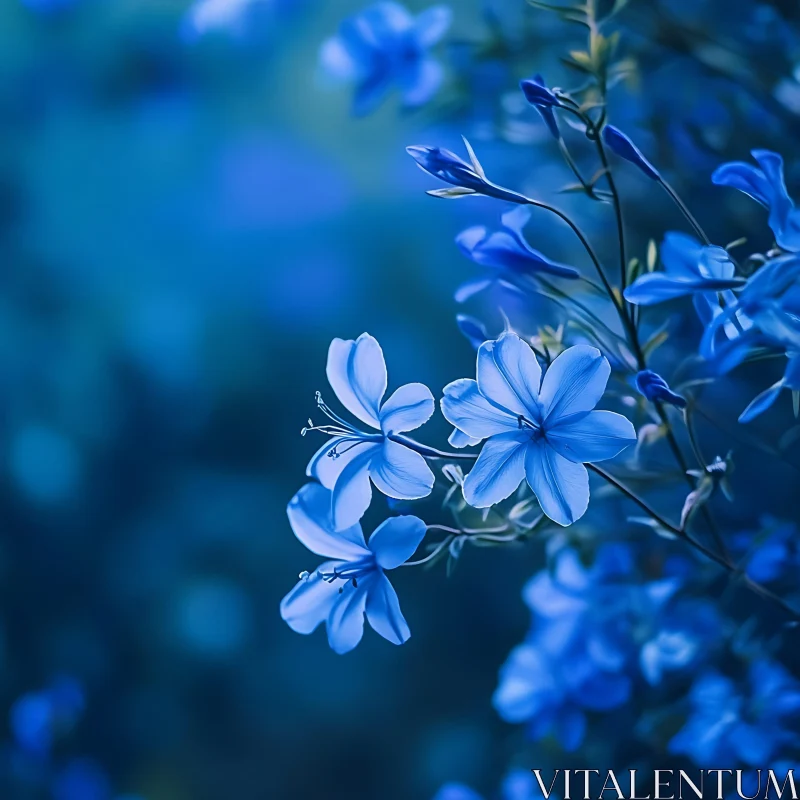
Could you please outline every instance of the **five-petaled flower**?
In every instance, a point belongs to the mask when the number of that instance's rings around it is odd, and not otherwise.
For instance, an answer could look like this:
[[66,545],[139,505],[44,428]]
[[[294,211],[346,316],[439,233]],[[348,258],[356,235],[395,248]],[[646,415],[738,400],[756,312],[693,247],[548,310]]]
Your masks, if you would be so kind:
[[490,231],[484,226],[473,226],[461,232],[456,238],[456,242],[462,253],[476,263],[491,270],[491,274],[486,278],[468,282],[460,287],[456,295],[456,301],[461,302],[497,281],[521,289],[530,288],[530,282],[538,274],[573,279],[579,278],[580,274],[575,268],[553,261],[529,245],[524,236],[523,229],[530,217],[530,210],[520,206],[502,215],[502,228]]
[[716,185],[732,187],[741,191],[764,206],[769,210],[769,224],[778,246],[787,251],[796,252],[800,251],[800,215],[788,193],[784,182],[783,159],[779,154],[766,150],[752,150],[751,154],[758,164],[759,168],[744,162],[728,162],[718,167],[712,175],[712,180]]
[[447,198],[456,198],[475,195],[482,195],[523,205],[528,204],[528,198],[499,186],[489,181],[468,140],[463,138],[470,158],[469,164],[453,152],[444,148],[418,145],[409,146],[405,149],[423,171],[451,185],[452,188],[429,190],[428,194],[436,197]]
[[439,89],[443,78],[443,68],[429,53],[430,48],[439,42],[449,27],[451,20],[451,10],[446,6],[439,5],[428,8],[415,18],[400,4],[393,2],[380,2],[341,22],[339,34],[324,42],[321,53],[322,66],[333,76],[356,84],[352,111],[358,115],[369,113],[380,104],[393,85],[399,86],[405,107],[416,107],[427,103]]
[[366,543],[360,523],[336,532],[331,517],[330,492],[319,484],[306,484],[290,502],[286,510],[293,530],[299,541],[315,554],[329,559],[312,573],[303,573],[298,583],[281,601],[281,616],[295,632],[310,635],[322,622],[326,623],[329,644],[336,653],[343,654],[355,648],[362,638],[365,616],[373,630],[394,644],[403,644],[411,635],[400,608],[396,592],[384,572],[406,562],[418,548],[426,533],[426,524],[414,516],[394,516],[380,525]]
[[401,434],[422,426],[436,409],[433,397],[428,387],[418,383],[407,384],[396,390],[386,402],[382,402],[387,388],[387,370],[380,344],[365,332],[356,340],[334,339],[330,344],[327,366],[327,378],[335,394],[348,411],[373,430],[364,431],[345,421],[318,397],[319,408],[331,419],[333,424],[304,429],[319,431],[332,437],[312,458],[306,474],[320,481],[331,493],[333,521],[337,529],[346,528],[359,521],[370,504],[372,493],[370,479],[380,491],[389,497],[404,500],[419,499],[430,494],[435,478],[423,456],[412,448],[417,444]]
[[724,248],[712,245],[704,246],[692,236],[678,232],[669,232],[665,236],[660,252],[664,272],[649,272],[639,277],[625,292],[625,298],[633,304],[650,305],[689,295],[705,295],[710,292],[710,301],[718,303],[717,293],[739,287],[745,283],[744,279],[735,276],[735,266]]
[[508,332],[495,341],[485,342],[477,352],[477,380],[461,379],[447,385],[441,405],[444,416],[461,432],[460,440],[488,439],[464,484],[464,497],[469,504],[483,509],[508,497],[526,477],[544,512],[551,519],[565,527],[583,516],[589,504],[589,481],[585,464],[612,458],[637,440],[634,428],[626,418],[613,412],[594,410],[604,392],[610,373],[610,364],[594,346],[573,345],[554,360],[542,380],[542,370],[532,349],[514,333]]

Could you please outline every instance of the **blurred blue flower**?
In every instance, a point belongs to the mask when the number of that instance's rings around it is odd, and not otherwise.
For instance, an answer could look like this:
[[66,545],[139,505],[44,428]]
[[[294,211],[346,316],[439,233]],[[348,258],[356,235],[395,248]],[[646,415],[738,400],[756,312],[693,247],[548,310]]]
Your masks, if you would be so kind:
[[779,663],[759,658],[750,665],[746,684],[739,686],[730,678],[714,670],[708,670],[696,679],[689,696],[691,710],[685,725],[670,742],[669,749],[672,753],[689,755],[699,766],[714,763],[733,764],[740,761],[752,766],[763,766],[780,757],[783,750],[794,751],[800,741],[797,731],[797,721],[800,714],[800,684]]
[[241,36],[247,32],[247,25],[255,8],[264,8],[272,4],[274,0],[196,0],[186,13],[182,23],[182,32],[185,38],[192,41],[214,31],[224,31],[237,36]]
[[589,500],[588,474],[584,464],[612,458],[637,440],[634,428],[626,418],[613,412],[593,410],[602,397],[610,372],[609,362],[597,349],[584,345],[573,346],[554,359],[542,381],[542,370],[532,349],[514,333],[508,331],[495,341],[485,343],[479,348],[477,358],[477,380],[461,379],[446,386],[441,404],[444,416],[471,441],[489,438],[464,483],[464,496],[469,504],[479,508],[489,507],[508,497],[526,477],[545,514],[560,525],[570,525],[585,513]]
[[473,226],[461,232],[456,238],[456,242],[462,253],[477,264],[492,270],[490,277],[469,282],[461,286],[456,293],[456,301],[462,302],[497,281],[522,290],[539,273],[577,280],[581,275],[575,268],[552,261],[529,245],[524,236],[523,229],[531,217],[529,209],[520,206],[502,215],[502,228],[491,232],[484,226]]
[[742,559],[746,562],[745,571],[750,579],[762,584],[793,577],[800,568],[800,533],[793,522],[785,522],[766,517],[762,522],[761,530],[742,534],[737,537],[745,551]]
[[677,232],[668,232],[665,237],[660,252],[665,271],[647,273],[639,277],[625,292],[625,299],[634,304],[649,305],[696,293],[712,293],[715,301],[717,292],[742,286],[746,280],[734,276],[735,266],[724,249],[717,246],[704,246],[692,236]]
[[745,162],[728,162],[718,167],[712,176],[712,180],[716,185],[732,187],[741,191],[764,206],[769,210],[769,224],[778,246],[787,251],[796,252],[800,251],[800,216],[786,189],[783,170],[783,159],[779,154],[766,150],[752,150],[751,154],[758,164],[759,169]]
[[354,114],[361,115],[369,113],[379,105],[394,84],[401,90],[404,105],[412,108],[427,103],[439,89],[443,78],[443,67],[427,52],[444,37],[451,21],[451,11],[447,6],[439,5],[428,8],[415,18],[402,5],[392,2],[380,2],[341,22],[338,35],[327,40],[321,49],[321,62],[326,71],[334,77],[356,84],[353,108]]
[[426,193],[433,196],[450,199],[474,195],[483,195],[522,205],[528,204],[527,198],[490,182],[468,141],[464,139],[471,163],[466,162],[453,152],[443,148],[418,145],[409,146],[405,149],[422,170],[446,183],[451,184],[453,188],[430,190]]
[[476,318],[468,315],[458,314],[456,318],[457,325],[462,333],[468,340],[476,350],[486,341],[490,338],[483,323]]
[[100,765],[88,759],[74,759],[59,771],[53,780],[52,789],[53,800],[111,800],[112,796],[111,784],[107,775]]
[[[535,785],[535,780],[532,774],[526,770],[511,770],[503,780],[497,800],[531,800],[535,795],[534,789]],[[433,800],[483,800],[478,794],[468,787],[459,783],[450,783],[443,786],[435,796]]]
[[680,408],[686,407],[687,403],[686,399],[682,396],[672,391],[664,378],[651,370],[643,370],[638,372],[635,378],[636,389],[645,397],[652,402],[660,402],[670,404]]
[[306,484],[290,502],[287,511],[292,528],[299,541],[315,554],[335,560],[325,562],[311,574],[303,573],[298,584],[280,601],[281,616],[295,632],[311,634],[322,622],[326,623],[329,645],[338,654],[346,653],[356,647],[362,638],[365,616],[374,630],[390,642],[400,645],[409,639],[410,633],[396,594],[384,571],[398,567],[413,555],[427,533],[425,523],[413,516],[399,516],[388,519],[373,532],[367,545],[360,524],[338,531],[334,530],[330,512],[330,492],[318,484]]
[[612,152],[635,165],[646,175],[653,180],[660,181],[661,177],[657,170],[641,152],[627,135],[612,125],[606,125],[602,131],[602,139]]
[[563,547],[556,555],[552,568],[541,571],[528,583],[522,593],[535,618],[526,642],[514,649],[501,672],[499,684],[494,696],[494,706],[506,722],[527,723],[529,733],[535,740],[552,733],[566,750],[575,750],[583,740],[586,729],[586,711],[610,711],[627,703],[638,675],[653,685],[659,684],[667,672],[692,668],[712,649],[721,627],[713,606],[702,601],[673,599],[682,582],[677,576],[658,580],[644,580],[636,573],[632,548],[622,544],[612,544],[601,547],[591,568],[583,567],[575,550]]
[[419,499],[430,494],[435,478],[422,455],[408,447],[415,443],[400,434],[421,427],[436,410],[430,389],[419,383],[406,384],[398,389],[383,403],[383,398],[387,388],[387,370],[381,347],[373,337],[365,333],[356,340],[334,339],[330,344],[327,366],[328,380],[341,404],[356,417],[376,432],[362,431],[338,416],[318,397],[318,406],[334,424],[304,429],[317,430],[333,437],[321,447],[308,463],[307,476],[315,478],[332,491],[333,519],[337,528],[346,528],[359,521],[371,502],[372,492],[370,479],[381,492],[394,499]]
[[27,751],[37,754],[44,755],[48,753],[57,735],[69,731],[79,719],[84,710],[85,700],[82,688],[78,682],[68,676],[62,676],[54,680],[45,690],[24,694],[15,701],[10,710],[10,726],[17,745]]
[[536,108],[552,135],[557,139],[561,138],[553,108],[560,106],[560,102],[556,96],[546,85],[541,75],[537,75],[531,79],[521,81],[520,86],[527,101]]

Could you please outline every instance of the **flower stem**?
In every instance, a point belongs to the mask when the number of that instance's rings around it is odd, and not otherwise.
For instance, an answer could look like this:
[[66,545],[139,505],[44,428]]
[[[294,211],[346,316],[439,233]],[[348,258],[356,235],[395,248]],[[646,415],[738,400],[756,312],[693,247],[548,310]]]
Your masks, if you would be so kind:
[[730,573],[732,577],[739,579],[752,591],[782,608],[795,621],[800,621],[800,612],[789,604],[778,595],[750,578],[726,556],[720,555],[691,537],[683,530],[667,520],[650,506],[645,500],[611,474],[594,464],[586,464],[587,468],[600,476],[643,510],[646,514],[663,528]]
[[668,182],[661,176],[658,181],[685,217],[697,235],[706,246],[711,245],[711,241],[683,201]]
[[432,447],[420,443],[406,436],[399,434],[393,434],[387,437],[390,440],[403,445],[413,450],[426,458],[435,459],[468,459],[472,460],[477,459],[478,454],[474,453],[457,453],[442,451]]

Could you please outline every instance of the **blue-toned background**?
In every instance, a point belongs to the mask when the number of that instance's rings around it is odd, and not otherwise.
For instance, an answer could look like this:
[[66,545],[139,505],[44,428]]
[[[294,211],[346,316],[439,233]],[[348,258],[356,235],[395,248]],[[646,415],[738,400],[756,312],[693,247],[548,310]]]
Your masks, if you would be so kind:
[[[413,636],[401,650],[369,634],[357,651],[341,658],[325,647],[323,634],[298,637],[279,618],[278,603],[303,570],[317,563],[292,536],[284,511],[318,442],[298,435],[322,389],[328,342],[369,332],[381,340],[392,386],[422,380],[438,395],[444,384],[473,370],[474,352],[455,326],[454,288],[473,272],[451,241],[461,226],[497,219],[491,202],[437,203],[422,194],[432,185],[403,152],[409,143],[459,144],[459,133],[468,133],[495,176],[531,191],[550,193],[569,178],[535,116],[512,97],[519,76],[491,56],[470,68],[467,42],[486,36],[481,2],[458,0],[448,55],[472,81],[434,107],[403,114],[392,100],[364,120],[351,117],[349,91],[330,86],[316,63],[320,45],[361,0],[264,2],[245,28],[193,31],[186,0],[7,0],[0,8],[0,330],[0,708],[3,716],[2,797],[45,798],[75,757],[101,790],[156,800],[335,798],[398,800],[431,797],[445,780],[458,779],[488,791],[516,751],[543,768],[556,758],[548,743],[523,745],[523,733],[501,722],[489,704],[500,666],[529,624],[519,589],[544,558],[540,547],[468,552],[453,577],[409,569],[394,578]],[[707,178],[720,152],[740,156],[753,144],[775,145],[799,124],[784,104],[753,133],[735,128],[724,91],[705,93],[700,120],[676,121],[670,106],[687,113],[699,102],[693,82],[680,80],[681,53],[666,50],[619,110],[620,118],[642,123],[641,140],[687,192],[708,230],[723,240],[731,219],[761,246],[770,244],[761,219],[744,201],[729,197],[730,220],[703,215],[714,195]],[[22,756],[11,743],[16,699],[66,675],[81,685],[84,707],[42,756]],[[497,3],[498,23],[513,38],[526,32],[531,65],[563,75],[558,60],[573,32],[509,3]],[[635,174],[624,181],[634,242],[640,247],[681,218]],[[785,511],[797,475],[778,464],[754,478],[744,458],[736,478],[776,514]],[[539,222],[537,246],[553,246],[562,261],[582,258],[576,243],[548,219]],[[592,207],[583,223],[604,250],[615,246],[607,221]],[[730,426],[754,390],[731,381],[720,393],[741,393],[742,402],[720,415]],[[645,41],[658,26],[643,3],[631,25]],[[429,443],[443,443],[448,427],[437,417],[420,434]],[[386,514],[382,496],[374,503],[368,528]],[[68,800],[105,800],[110,794],[62,794]],[[680,141],[685,161],[669,156]],[[500,331],[500,314],[485,317]],[[787,152],[790,182],[797,172]]]

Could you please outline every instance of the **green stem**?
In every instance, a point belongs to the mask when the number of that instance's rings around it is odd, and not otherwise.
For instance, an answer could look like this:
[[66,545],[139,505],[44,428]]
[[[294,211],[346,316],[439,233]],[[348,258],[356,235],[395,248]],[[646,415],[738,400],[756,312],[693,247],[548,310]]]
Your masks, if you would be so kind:
[[661,176],[658,181],[685,217],[697,235],[706,246],[711,245],[711,241],[683,201],[667,181]]

